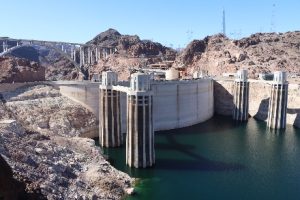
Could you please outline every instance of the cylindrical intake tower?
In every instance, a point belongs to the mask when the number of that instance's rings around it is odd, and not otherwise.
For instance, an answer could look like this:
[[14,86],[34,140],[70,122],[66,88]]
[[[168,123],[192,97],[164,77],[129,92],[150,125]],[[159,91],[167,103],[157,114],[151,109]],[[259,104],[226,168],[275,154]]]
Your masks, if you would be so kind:
[[278,71],[274,73],[274,77],[273,82],[271,86],[271,94],[269,102],[268,118],[267,123],[268,127],[275,129],[284,129],[286,126],[286,114],[287,110],[288,90],[288,83],[286,80],[286,72]]
[[126,162],[129,166],[137,168],[143,168],[151,166],[155,163],[154,136],[153,121],[153,105],[152,107],[153,97],[152,92],[150,86],[150,75],[145,74],[141,73],[136,73],[131,76],[131,84],[130,89],[127,94],[127,127],[126,150]]
[[117,84],[117,74],[111,71],[107,71],[102,73],[102,82],[100,86],[100,97],[99,114],[100,112],[99,121],[99,142],[102,147],[116,147],[121,146],[123,141],[121,131],[121,125],[120,102],[120,92],[112,89],[112,86]]
[[240,70],[237,72],[237,76],[235,80],[234,90],[234,94],[233,98],[234,102],[233,117],[234,120],[239,121],[246,121],[248,120],[249,100],[249,83],[247,79],[247,70]]

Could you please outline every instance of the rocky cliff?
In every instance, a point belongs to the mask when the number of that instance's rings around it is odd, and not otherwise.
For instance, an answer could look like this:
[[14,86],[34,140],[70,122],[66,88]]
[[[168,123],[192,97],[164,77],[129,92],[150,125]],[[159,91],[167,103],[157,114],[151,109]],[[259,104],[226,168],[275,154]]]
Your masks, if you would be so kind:
[[120,199],[126,194],[126,190],[132,186],[134,180],[127,175],[113,168],[104,158],[101,152],[100,148],[96,147],[94,140],[79,137],[84,129],[96,125],[96,117],[86,109],[66,98],[60,95],[59,91],[50,86],[42,85],[35,86],[24,86],[14,91],[5,92],[1,92],[0,113],[0,174],[5,172],[6,176],[0,176],[0,198],[9,199],[41,199],[45,198],[50,199]]
[[21,58],[39,63],[39,65],[45,68],[45,79],[48,80],[72,80],[76,78],[78,74],[76,69],[72,62],[71,62],[61,54],[57,52],[52,49],[46,47],[40,46],[34,45],[36,46],[24,46],[16,49],[9,53],[8,56],[14,58]]
[[[249,74],[251,78],[257,77],[258,73],[275,71],[276,70],[285,70],[293,74],[299,74],[300,52],[300,31],[281,33],[258,33],[239,40],[232,40],[221,34],[206,37],[201,40],[194,40],[184,49],[178,54],[175,50],[164,46],[159,43],[148,40],[142,40],[136,35],[123,35],[113,29],[108,29],[95,37],[91,41],[87,42],[88,46],[92,44],[104,47],[115,47],[118,51],[88,68],[90,73],[100,73],[108,66],[119,73],[121,79],[127,79],[129,75],[129,68],[138,68],[165,60],[175,60],[173,66],[183,66],[187,68],[187,72],[191,75],[194,71],[201,70],[207,70],[210,75],[220,75],[225,72],[234,72],[241,68],[245,68],[249,70]],[[23,47],[12,52],[12,56],[20,57],[40,62],[46,69],[46,79],[51,80],[68,80],[76,78],[78,74],[75,68],[71,62],[58,53],[46,48],[40,47]]]
[[118,54],[123,54],[123,56],[130,56],[134,57],[143,56],[145,57],[158,56],[166,57],[166,59],[174,59],[176,55],[176,53],[173,49],[166,47],[161,44],[157,42],[153,42],[149,40],[142,40],[136,35],[124,35],[120,34],[117,30],[112,29],[108,29],[108,30],[101,33],[91,40],[92,41],[87,42],[87,44],[92,44],[101,46],[106,47],[116,47],[118,50]]
[[24,82],[44,81],[45,79],[45,68],[38,64],[38,63],[24,59],[7,57],[0,57],[0,83]]
[[106,59],[100,60],[97,64],[92,66],[90,70],[91,73],[100,73],[106,66],[110,66],[111,68],[119,73],[119,78],[122,80],[127,80],[129,76],[129,68],[135,68],[144,67],[148,64],[159,62],[163,60],[174,60],[176,56],[177,52],[170,48],[164,46],[159,43],[148,40],[142,40],[136,35],[122,35],[117,31],[113,29],[108,30],[100,34],[86,44],[93,44],[105,47],[113,47],[117,48],[117,52]]
[[277,70],[285,70],[291,73],[299,74],[300,60],[300,31],[295,32],[279,33],[280,34],[272,33],[260,33],[254,34],[249,37],[238,40],[232,40],[221,34],[207,37],[202,40],[194,40],[184,49],[176,59],[175,65],[182,65],[186,67],[189,74],[191,74],[197,70],[208,70],[209,74],[214,75],[220,75],[225,72],[236,72],[239,68],[244,68],[248,69],[250,77],[257,77],[258,73],[265,72],[271,72]]

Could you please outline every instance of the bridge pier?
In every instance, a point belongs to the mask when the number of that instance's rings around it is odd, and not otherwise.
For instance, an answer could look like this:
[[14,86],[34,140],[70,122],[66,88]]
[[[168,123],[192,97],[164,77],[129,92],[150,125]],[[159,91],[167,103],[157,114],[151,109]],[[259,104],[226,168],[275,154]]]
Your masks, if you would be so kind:
[[71,52],[71,56],[74,62],[76,62],[76,47],[73,47]]
[[102,83],[100,86],[100,99],[99,114],[100,112],[99,121],[99,142],[102,147],[117,147],[122,145],[123,140],[121,132],[121,128],[120,97],[120,91],[113,90],[112,86],[117,84],[117,74],[111,71],[102,73]]
[[85,63],[85,54],[84,47],[81,46],[80,49],[80,66],[83,66]]
[[101,51],[101,58],[105,58],[104,51],[104,49],[99,50]]
[[106,60],[109,54],[108,55],[108,50],[109,49],[105,48],[105,58]]
[[89,56],[89,47],[87,47],[87,57],[86,64],[89,64],[90,57]]
[[82,48],[80,45],[79,50],[79,58],[80,68],[83,64],[82,59]]
[[131,85],[130,89],[127,94],[127,126],[126,149],[126,164],[132,167],[139,168],[143,168],[152,166],[155,162],[154,138],[153,119],[153,108],[152,103],[153,101],[152,92],[150,88],[150,76],[145,74],[140,73],[132,74],[131,81]]
[[3,52],[7,52],[8,50],[8,48],[7,41],[3,41]]
[[249,102],[249,83],[247,80],[247,70],[239,70],[237,73],[237,77],[235,81],[234,90],[234,102],[233,119],[237,121],[246,121],[248,120]]
[[95,60],[95,53],[93,49],[91,51],[91,64],[94,64]]
[[271,94],[269,102],[268,118],[267,122],[267,126],[274,129],[284,129],[286,126],[287,101],[288,99],[288,83],[286,80],[286,72],[278,71],[274,73],[274,77],[273,82],[271,86]]
[[98,61],[98,47],[96,46],[95,53],[95,57],[97,63]]

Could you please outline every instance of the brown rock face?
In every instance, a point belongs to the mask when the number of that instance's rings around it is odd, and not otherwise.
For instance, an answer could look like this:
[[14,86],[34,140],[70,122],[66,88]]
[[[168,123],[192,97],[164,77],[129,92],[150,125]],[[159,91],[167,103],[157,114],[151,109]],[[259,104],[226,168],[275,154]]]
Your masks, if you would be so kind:
[[187,68],[187,72],[190,74],[197,70],[208,70],[209,74],[214,75],[220,75],[225,72],[236,72],[239,68],[244,68],[248,69],[250,78],[254,78],[257,77],[258,73],[269,72],[280,70],[284,70],[290,73],[297,74],[299,73],[300,61],[300,31],[290,32],[277,34],[275,33],[258,33],[246,38],[239,40],[232,40],[220,34],[219,35],[209,36],[201,40],[194,40],[184,49],[176,59],[174,65],[183,65]]
[[164,46],[159,43],[150,41],[151,40],[142,40],[136,35],[130,36],[132,35],[122,35],[117,31],[113,29],[108,29],[107,31],[103,32],[98,35],[92,40],[88,42],[87,43],[87,44],[91,44],[98,45],[105,47],[115,47],[118,49],[118,53],[123,55],[126,56],[132,56],[136,57],[141,56],[168,56],[173,58],[174,60],[176,53],[173,49]]
[[92,44],[97,45],[102,44],[104,46],[116,46],[121,36],[121,34],[117,31],[113,29],[108,29],[108,30],[99,34],[90,41],[86,43],[88,44]]
[[90,44],[99,45],[105,47],[114,47],[118,50],[115,54],[111,55],[106,59],[101,60],[90,68],[90,73],[100,73],[108,66],[119,73],[119,79],[123,80],[127,80],[129,76],[129,68],[137,68],[144,67],[148,64],[159,62],[163,60],[174,60],[176,56],[177,52],[170,48],[164,46],[159,43],[153,42],[149,40],[142,40],[136,35],[122,35],[114,29],[110,29],[100,34],[86,44]]
[[205,50],[207,46],[207,44],[205,40],[195,40],[191,42],[182,53],[180,59],[182,60],[183,64],[191,64],[193,60],[194,56],[200,55],[205,52]]
[[78,73],[73,63],[65,57],[59,52],[58,52],[53,49],[49,48],[46,46],[33,46],[35,47],[27,46],[20,46],[22,47],[18,48],[7,54],[8,57],[18,58],[22,58],[27,60],[32,61],[37,63],[44,68],[45,68],[45,76],[46,80],[72,80],[77,78],[78,77]]
[[45,80],[45,68],[41,67],[38,63],[34,62],[31,62],[25,59],[6,57],[2,58],[0,58],[0,72],[1,70],[0,79],[0,83],[24,82],[43,81]]

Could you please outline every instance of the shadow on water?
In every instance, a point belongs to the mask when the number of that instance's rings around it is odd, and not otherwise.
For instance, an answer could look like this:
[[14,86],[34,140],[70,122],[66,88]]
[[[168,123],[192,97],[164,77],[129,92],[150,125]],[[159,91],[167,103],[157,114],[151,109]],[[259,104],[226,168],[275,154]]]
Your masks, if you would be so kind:
[[[182,144],[177,137],[178,135],[197,134],[206,134],[210,133],[221,134],[226,130],[230,130],[245,123],[236,123],[229,118],[223,116],[217,115],[206,122],[185,128],[166,131],[160,131],[156,133],[161,137],[163,136],[166,140],[164,143],[158,142],[155,145],[156,153],[158,153],[165,150],[170,151],[179,152],[189,159],[181,159],[157,158],[156,160],[155,169],[168,170],[180,170],[187,171],[192,170],[215,171],[241,170],[245,169],[245,166],[235,163],[227,163],[219,161],[215,161],[198,154],[196,150],[196,146],[189,144]],[[221,120],[227,122],[216,125],[216,122]],[[201,132],[198,131],[201,130]]]
[[[233,121],[230,117],[216,114],[216,115],[207,121],[202,123],[197,124],[192,126],[181,128],[170,130],[162,131],[158,131],[154,133],[157,134],[165,134],[167,135],[172,134],[181,135],[195,134],[199,135],[200,134],[217,133],[221,134],[225,131],[228,130],[233,129],[242,124],[243,123],[237,123]],[[219,123],[220,121],[225,122],[227,123]],[[198,131],[201,130],[201,132]]]
[[219,161],[214,161],[206,158],[196,153],[195,149],[197,148],[192,145],[180,144],[176,138],[173,134],[170,134],[165,136],[167,140],[167,144],[159,143],[155,145],[156,151],[166,150],[170,150],[177,151],[192,159],[193,160],[170,159],[157,159],[155,167],[156,169],[177,170],[185,170],[183,171],[192,170],[196,170],[215,171],[240,170],[245,169],[245,166],[239,164],[233,163],[227,163]]
[[[215,161],[204,157],[197,152],[197,147],[190,143],[186,144],[181,144],[179,135],[189,135],[193,134],[197,135],[213,133],[214,134],[223,134],[225,130],[233,129],[240,126],[244,126],[244,123],[236,123],[230,118],[218,115],[216,115],[211,119],[203,123],[184,128],[165,131],[159,131],[155,133],[158,139],[155,144],[156,160],[155,164],[152,168],[138,169],[128,167],[125,163],[126,154],[125,149],[125,144],[121,147],[112,149],[104,148],[104,152],[108,157],[110,163],[119,169],[128,173],[132,176],[142,178],[146,178],[157,172],[158,170],[203,171],[234,171],[247,169],[245,166],[237,163],[231,163],[219,161]],[[162,158],[161,155],[171,151],[171,155],[181,154],[180,156],[173,158]],[[226,123],[215,124],[221,120]],[[163,141],[159,140],[163,138]]]

